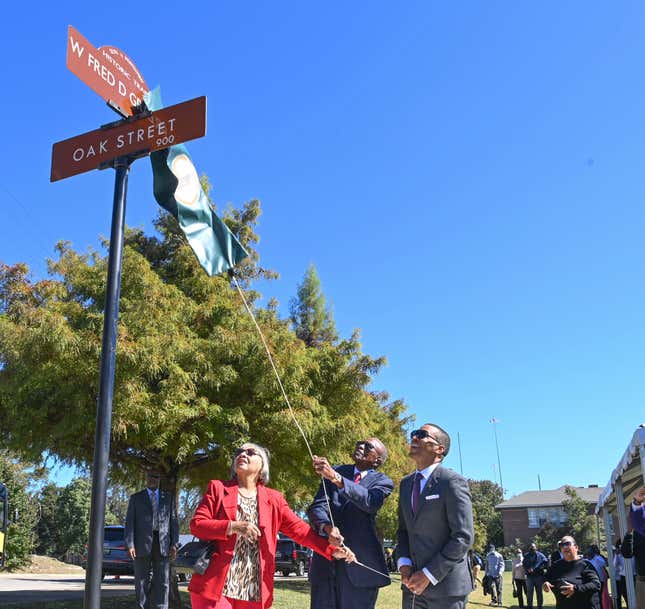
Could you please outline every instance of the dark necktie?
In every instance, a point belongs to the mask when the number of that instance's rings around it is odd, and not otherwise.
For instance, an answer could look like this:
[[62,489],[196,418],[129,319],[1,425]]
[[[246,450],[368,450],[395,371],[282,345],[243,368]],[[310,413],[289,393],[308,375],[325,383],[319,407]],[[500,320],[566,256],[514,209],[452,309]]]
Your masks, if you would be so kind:
[[419,507],[421,486],[421,481],[423,477],[420,472],[416,472],[413,486],[412,495],[412,510],[415,515]]
[[156,491],[150,493],[150,498],[152,506],[153,518],[153,531],[159,529],[158,520],[158,506],[157,495]]
[[354,482],[358,484],[361,482],[362,477],[360,472],[357,472],[354,477]]

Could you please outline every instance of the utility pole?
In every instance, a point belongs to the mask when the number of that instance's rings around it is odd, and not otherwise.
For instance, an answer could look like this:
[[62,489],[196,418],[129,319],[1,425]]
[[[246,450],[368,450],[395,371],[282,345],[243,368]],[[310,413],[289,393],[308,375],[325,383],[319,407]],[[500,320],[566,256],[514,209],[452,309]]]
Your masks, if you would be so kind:
[[496,430],[496,426],[500,421],[493,417],[490,421],[493,425],[494,435],[496,447],[497,458],[500,483],[502,490],[502,499],[504,496],[504,487],[502,477],[501,463],[499,449],[498,439]]

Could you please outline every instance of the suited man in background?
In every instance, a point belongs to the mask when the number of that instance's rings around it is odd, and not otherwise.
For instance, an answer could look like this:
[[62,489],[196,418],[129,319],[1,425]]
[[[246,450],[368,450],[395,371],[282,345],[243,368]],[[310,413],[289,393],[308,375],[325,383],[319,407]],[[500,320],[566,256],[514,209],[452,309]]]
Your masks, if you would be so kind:
[[125,540],[130,556],[134,561],[135,589],[138,609],[167,609],[169,596],[170,561],[175,558],[178,542],[178,524],[173,495],[159,488],[160,474],[152,470],[147,472],[145,489],[130,496],[125,525]]
[[471,497],[467,481],[457,473],[444,467],[442,463],[450,448],[450,436],[436,424],[426,424],[411,433],[409,454],[418,466],[416,472],[403,478],[400,484],[398,541],[396,555],[403,586],[402,609],[411,609],[414,598],[414,609],[465,609],[468,594],[474,588],[467,558],[467,553],[474,539]]
[[[384,552],[375,528],[375,518],[384,501],[393,492],[394,484],[390,478],[376,469],[387,459],[387,449],[378,438],[373,437],[356,443],[353,455],[354,463],[333,468],[324,457],[314,457],[314,471],[324,478],[308,511],[309,522],[319,533],[338,543],[343,541],[356,555],[356,559],[380,573],[371,571],[359,565],[338,561],[330,562],[317,555],[313,556],[310,572],[311,594],[310,609],[373,609],[377,598],[379,588],[390,584]],[[333,522],[329,514],[323,483],[327,491],[332,512]]]

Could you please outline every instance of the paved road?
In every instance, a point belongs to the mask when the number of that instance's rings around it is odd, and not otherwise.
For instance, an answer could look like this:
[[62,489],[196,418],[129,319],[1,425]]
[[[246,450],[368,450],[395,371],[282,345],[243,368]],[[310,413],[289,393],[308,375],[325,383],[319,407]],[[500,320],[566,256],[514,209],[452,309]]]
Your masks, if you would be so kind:
[[[0,574],[0,607],[9,602],[19,603],[55,601],[78,599],[82,599],[84,595],[84,573],[79,575],[73,574]],[[102,583],[102,595],[122,595],[134,593],[134,581],[132,577],[122,577],[118,580],[108,575]]]
[[[48,602],[77,599],[82,599],[84,595],[84,574],[10,574],[2,573],[0,577],[0,607],[10,603]],[[134,577],[122,576],[118,580],[111,576],[107,576],[102,583],[102,596],[123,595],[134,594]],[[276,581],[296,580],[303,580],[307,578],[275,576]],[[187,583],[180,583],[180,588],[186,589]]]

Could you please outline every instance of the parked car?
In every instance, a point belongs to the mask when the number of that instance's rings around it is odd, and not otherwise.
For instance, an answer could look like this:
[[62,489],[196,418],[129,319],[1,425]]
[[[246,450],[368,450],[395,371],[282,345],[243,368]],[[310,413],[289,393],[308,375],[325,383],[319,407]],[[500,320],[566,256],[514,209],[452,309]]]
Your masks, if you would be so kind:
[[[134,564],[129,555],[125,540],[125,527],[122,525],[106,525],[104,529],[103,558],[102,565],[102,579],[107,575],[134,575]],[[84,555],[82,565],[85,570],[87,567],[87,555]]]
[[[179,582],[189,582],[192,576],[192,572],[188,570],[176,569],[177,577]],[[178,537],[178,549],[179,549],[186,544],[193,541],[197,539],[193,535],[187,534],[180,534]]]
[[299,576],[304,576],[309,567],[309,561],[312,551],[287,537],[280,537],[277,542],[276,553],[276,561],[275,563],[276,571],[281,571],[283,576],[287,576],[292,572]]
[[[130,558],[125,541],[125,527],[122,525],[108,525],[104,527],[104,536],[102,570],[102,579],[107,575],[134,575],[134,561]],[[193,540],[193,535],[179,535],[179,547],[188,542]],[[177,580],[185,582],[190,581],[191,573],[177,573]],[[82,558],[82,568],[87,569],[87,553]]]

